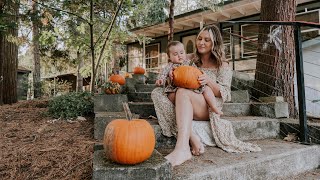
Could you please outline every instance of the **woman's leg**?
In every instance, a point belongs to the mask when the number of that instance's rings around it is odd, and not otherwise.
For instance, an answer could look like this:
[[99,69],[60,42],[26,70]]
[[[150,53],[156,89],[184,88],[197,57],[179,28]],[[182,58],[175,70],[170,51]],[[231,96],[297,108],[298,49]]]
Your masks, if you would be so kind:
[[177,128],[178,132],[176,145],[174,150],[168,155],[166,157],[173,166],[179,165],[186,161],[192,157],[190,150],[189,142],[192,132],[192,121],[194,118],[198,120],[208,120],[209,116],[206,102],[203,95],[195,93],[187,89],[179,88],[176,93],[176,118]]

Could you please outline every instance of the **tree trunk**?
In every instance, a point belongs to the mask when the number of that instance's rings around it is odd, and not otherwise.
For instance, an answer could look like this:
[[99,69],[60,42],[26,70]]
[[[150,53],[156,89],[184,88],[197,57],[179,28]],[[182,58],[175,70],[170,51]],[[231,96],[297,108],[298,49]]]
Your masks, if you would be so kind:
[[33,2],[33,6],[32,4],[34,16],[32,23],[33,25],[32,29],[33,31],[32,39],[33,37],[33,49],[34,61],[33,78],[34,96],[34,98],[38,98],[41,97],[41,86],[40,67],[40,61],[39,42],[39,26],[38,19],[35,17],[38,17],[38,7],[37,3]]
[[[90,40],[91,56],[91,61],[92,69],[91,74],[90,91],[91,93],[95,93],[95,81],[96,77],[95,79],[96,74],[95,69],[95,55],[93,32],[93,24],[88,25],[90,26]],[[90,3],[90,23],[93,23],[93,0],[91,0]]]
[[[290,117],[296,116],[296,112],[294,100],[294,71],[295,55],[294,32],[293,26],[264,26],[261,25],[259,29],[259,40],[257,62],[253,95],[256,97],[271,96],[283,96],[286,102],[288,102],[289,108],[289,113]],[[262,0],[261,5],[261,14],[260,21],[295,21],[296,0]],[[282,42],[278,43],[270,42],[270,37],[267,36],[270,32],[274,32],[271,37],[277,36]],[[279,34],[275,33],[277,27],[279,27]]]
[[[14,37],[18,37],[18,27],[15,25],[9,25],[5,31],[1,31],[0,36],[0,94],[0,98],[1,96],[0,103],[3,104],[11,104],[17,102],[17,78],[18,56],[18,48],[17,44],[7,41],[8,34]],[[6,4],[0,2],[0,12],[6,12],[11,15],[9,22],[18,22],[18,17],[19,3],[9,2]],[[3,18],[4,21],[8,20],[7,18]]]
[[[3,35],[4,33],[1,28],[0,31],[0,105],[4,104],[3,103],[3,69],[4,53],[4,37]],[[4,3],[2,2],[0,2],[0,14],[3,14],[4,10]]]
[[168,41],[170,41],[168,42],[173,41],[174,29],[174,0],[171,0],[170,2],[169,17],[169,26]]
[[77,81],[76,88],[76,92],[82,92],[83,86],[83,78],[81,74],[80,75],[80,70],[83,66],[84,62],[83,64],[83,57],[82,57],[80,52],[78,50],[77,55],[77,57],[80,61],[77,68]]

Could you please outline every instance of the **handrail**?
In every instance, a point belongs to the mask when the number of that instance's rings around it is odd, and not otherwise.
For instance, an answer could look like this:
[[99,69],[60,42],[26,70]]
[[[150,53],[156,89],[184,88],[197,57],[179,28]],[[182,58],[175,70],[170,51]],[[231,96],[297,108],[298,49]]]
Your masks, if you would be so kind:
[[283,25],[298,26],[296,25],[302,26],[306,26],[320,28],[320,24],[318,23],[303,21],[225,21],[220,23],[224,23],[239,24],[258,24],[275,25],[273,24]]

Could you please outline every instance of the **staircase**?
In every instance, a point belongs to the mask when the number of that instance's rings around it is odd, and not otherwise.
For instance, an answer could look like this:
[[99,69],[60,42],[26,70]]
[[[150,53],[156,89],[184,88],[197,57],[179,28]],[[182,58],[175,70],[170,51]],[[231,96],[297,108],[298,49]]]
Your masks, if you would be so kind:
[[[156,116],[153,104],[151,98],[151,91],[155,88],[154,84],[137,83],[137,80],[132,80],[127,97],[122,97],[122,101],[127,101],[132,112],[138,117],[147,119],[154,128],[156,136],[156,149],[152,157],[148,160],[138,165],[132,166],[121,166],[104,160],[103,152],[101,144],[97,144],[95,147],[93,167],[93,179],[285,179],[304,172],[316,169],[320,166],[320,146],[315,145],[310,146],[297,143],[287,142],[280,139],[280,118],[284,118],[288,117],[287,103],[275,100],[270,102],[268,100],[264,103],[254,103],[250,102],[249,92],[244,87],[233,89],[232,94],[232,101],[224,104],[223,111],[225,115],[221,117],[230,121],[233,125],[235,135],[241,140],[252,142],[257,144],[262,148],[262,152],[235,154],[237,153],[227,153],[219,148],[213,147],[206,147],[206,151],[203,155],[195,157],[183,164],[172,169],[169,164],[163,157],[172,151],[175,144],[175,138],[171,138],[163,136],[159,125],[154,117]],[[125,118],[125,114],[120,109],[115,112],[105,111],[103,107],[97,107],[99,103],[95,103],[95,108],[96,112],[94,137],[98,140],[102,140],[104,129],[107,123],[114,119],[121,118]],[[233,79],[233,85],[239,87],[245,79]],[[203,125],[205,129],[209,125],[204,122]],[[100,97],[96,97],[95,101],[99,102]]]

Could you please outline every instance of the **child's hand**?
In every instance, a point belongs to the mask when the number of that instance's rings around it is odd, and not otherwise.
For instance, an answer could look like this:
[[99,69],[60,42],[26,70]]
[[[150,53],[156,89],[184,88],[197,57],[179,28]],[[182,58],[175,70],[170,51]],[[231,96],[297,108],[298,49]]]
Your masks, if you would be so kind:
[[163,80],[162,79],[158,79],[159,80],[156,80],[155,84],[157,85],[155,86],[159,86],[163,85]]

